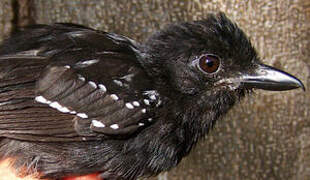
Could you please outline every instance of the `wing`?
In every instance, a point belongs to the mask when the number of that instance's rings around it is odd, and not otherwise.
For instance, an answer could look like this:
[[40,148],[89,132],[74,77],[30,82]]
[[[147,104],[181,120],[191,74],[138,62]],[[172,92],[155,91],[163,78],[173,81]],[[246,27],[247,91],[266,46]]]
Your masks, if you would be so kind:
[[[139,48],[135,42],[125,37],[114,34],[97,31],[77,25],[65,24],[56,24],[52,26],[40,25],[15,36],[4,42],[0,50],[0,135],[8,137],[26,140],[45,141],[80,141],[100,139],[107,137],[125,138],[152,124],[154,111],[161,106],[162,100],[157,91],[153,89],[153,84],[151,79],[144,70],[139,61]],[[25,43],[20,43],[22,39]]]

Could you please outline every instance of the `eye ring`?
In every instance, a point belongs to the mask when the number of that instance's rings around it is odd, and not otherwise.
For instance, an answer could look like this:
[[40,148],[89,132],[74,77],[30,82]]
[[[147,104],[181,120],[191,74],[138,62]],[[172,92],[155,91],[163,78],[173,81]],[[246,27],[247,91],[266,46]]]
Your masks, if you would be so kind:
[[218,56],[211,54],[203,54],[205,55],[201,55],[198,59],[197,65],[199,70],[205,73],[210,74],[217,72],[220,66],[220,58]]

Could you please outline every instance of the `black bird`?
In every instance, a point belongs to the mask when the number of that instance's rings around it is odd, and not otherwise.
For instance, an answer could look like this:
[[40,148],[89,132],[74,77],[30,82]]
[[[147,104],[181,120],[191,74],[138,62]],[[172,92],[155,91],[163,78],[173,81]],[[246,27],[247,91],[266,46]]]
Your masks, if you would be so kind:
[[57,179],[71,175],[77,175],[101,172],[101,177],[109,179],[134,179],[138,177],[154,175],[167,170],[177,165],[183,157],[187,155],[199,139],[207,134],[218,118],[223,115],[241,98],[255,88],[270,90],[287,90],[304,87],[301,81],[289,74],[266,65],[262,64],[255,50],[242,30],[222,13],[211,15],[203,20],[173,24],[154,34],[144,43],[140,44],[129,38],[116,34],[99,31],[83,26],[72,24],[35,25],[24,30],[5,40],[0,48],[0,137],[0,155],[2,159],[10,157],[14,158],[14,168],[21,169],[27,168],[29,173],[40,171],[43,177]]

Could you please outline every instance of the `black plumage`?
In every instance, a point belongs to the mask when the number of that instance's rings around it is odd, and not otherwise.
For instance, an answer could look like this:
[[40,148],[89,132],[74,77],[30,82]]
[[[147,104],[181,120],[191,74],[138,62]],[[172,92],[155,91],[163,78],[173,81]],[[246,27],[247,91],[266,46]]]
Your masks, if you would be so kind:
[[95,30],[82,26],[70,24],[37,25],[27,28],[4,41],[0,49],[0,134],[2,138],[0,144],[0,158],[15,157],[15,168],[28,167],[30,172],[37,170],[43,173],[44,177],[57,179],[66,176],[102,172],[102,177],[111,178],[136,179],[137,177],[154,175],[167,170],[177,165],[183,157],[187,155],[198,140],[208,132],[218,118],[226,113],[237,101],[254,88],[273,90],[285,90],[304,87],[299,80],[284,72],[262,64],[246,35],[223,14],[209,16],[203,20],[170,25],[152,36],[144,43],[140,44],[124,36]]

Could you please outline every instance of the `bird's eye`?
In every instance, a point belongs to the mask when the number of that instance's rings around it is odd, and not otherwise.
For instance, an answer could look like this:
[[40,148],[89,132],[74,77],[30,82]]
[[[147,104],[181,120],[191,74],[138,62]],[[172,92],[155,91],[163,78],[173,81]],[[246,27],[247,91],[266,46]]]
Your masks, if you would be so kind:
[[213,73],[217,71],[220,65],[220,60],[217,56],[213,55],[203,55],[199,57],[199,69],[207,73]]

